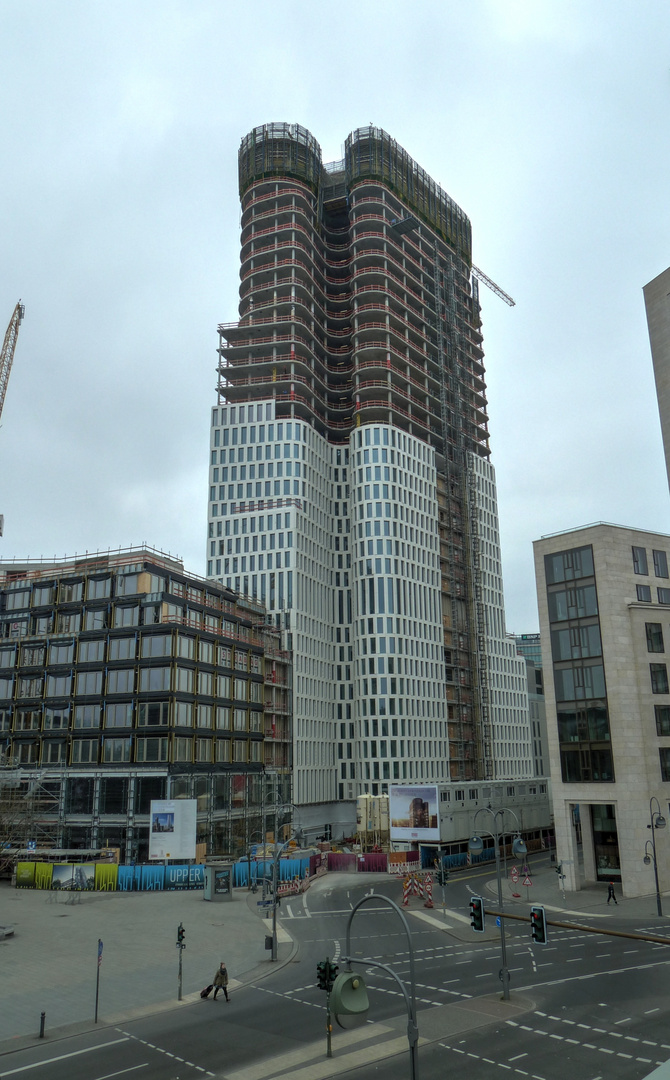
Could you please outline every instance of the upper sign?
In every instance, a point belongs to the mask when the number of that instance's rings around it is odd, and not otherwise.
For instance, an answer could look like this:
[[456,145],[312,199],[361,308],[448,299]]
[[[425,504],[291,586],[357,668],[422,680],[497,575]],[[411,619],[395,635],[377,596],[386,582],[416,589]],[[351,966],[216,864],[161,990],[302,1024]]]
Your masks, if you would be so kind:
[[149,859],[194,859],[196,852],[196,820],[197,800],[151,800],[149,848]]
[[390,840],[440,840],[438,808],[438,788],[434,785],[389,785]]

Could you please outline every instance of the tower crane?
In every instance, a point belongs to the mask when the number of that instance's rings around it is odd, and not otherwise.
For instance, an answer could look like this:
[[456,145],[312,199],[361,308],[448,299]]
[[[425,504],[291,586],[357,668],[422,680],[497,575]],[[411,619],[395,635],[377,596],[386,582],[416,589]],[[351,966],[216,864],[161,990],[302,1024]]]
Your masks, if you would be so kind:
[[[13,361],[19,327],[25,312],[25,306],[18,300],[6,331],[0,355],[0,416],[1,418],[8,383]],[[0,513],[0,537],[4,534],[4,517]]]
[[480,269],[472,264],[472,274],[510,307],[515,306],[515,300],[508,294]]
[[0,416],[1,418],[8,383],[13,361],[19,327],[25,313],[25,306],[18,300],[6,331],[0,357]]

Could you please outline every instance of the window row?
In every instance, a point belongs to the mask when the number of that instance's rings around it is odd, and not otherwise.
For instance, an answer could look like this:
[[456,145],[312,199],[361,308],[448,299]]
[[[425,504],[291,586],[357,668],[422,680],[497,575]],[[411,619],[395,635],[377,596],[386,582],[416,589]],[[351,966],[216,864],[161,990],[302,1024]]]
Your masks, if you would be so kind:
[[[648,565],[647,552],[645,547],[637,546],[632,546],[632,556],[634,573],[645,576],[649,574]],[[655,577],[669,578],[667,555],[665,551],[652,549],[652,554]]]
[[[638,584],[636,586],[636,597],[639,602],[644,602],[648,603],[652,602],[651,586]],[[670,605],[670,588],[657,587],[657,599],[659,604],[666,605]]]
[[73,693],[80,696],[142,692],[173,691],[204,696],[260,703],[262,699],[262,683],[239,677],[233,677],[177,666],[173,667],[148,667],[79,671],[75,674],[52,674],[17,678],[0,676],[0,700],[13,698],[16,683],[16,698],[68,697]]
[[[175,639],[169,634],[147,634],[140,636],[102,638],[90,640],[50,641],[47,648],[46,643],[26,645],[20,648],[19,666],[41,666],[73,663],[76,656],[79,663],[135,659],[138,654],[142,658],[172,656],[242,671],[261,674],[262,656],[243,649],[220,645],[184,634],[177,634]],[[0,645],[0,669],[15,667],[17,662],[17,647],[13,645]]]
[[75,729],[99,729],[102,724],[105,728],[150,727],[191,727],[258,732],[263,731],[263,715],[261,711],[176,701],[166,702],[130,702],[81,705],[35,709],[16,709],[13,714],[9,709],[0,709],[0,733],[9,732],[50,731]]
[[8,748],[9,757],[19,765],[39,764],[46,765],[63,764],[81,765],[88,764],[183,762],[235,762],[252,763],[261,762],[263,745],[259,740],[164,737],[126,738],[74,739],[69,746],[66,740],[51,740],[40,742],[16,742]]

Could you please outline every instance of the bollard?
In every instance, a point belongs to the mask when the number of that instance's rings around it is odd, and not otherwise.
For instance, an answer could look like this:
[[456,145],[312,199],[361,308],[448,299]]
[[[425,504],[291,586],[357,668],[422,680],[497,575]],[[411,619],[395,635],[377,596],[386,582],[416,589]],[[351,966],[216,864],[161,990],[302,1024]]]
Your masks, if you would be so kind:
[[39,1037],[44,1039],[45,1019],[45,1013],[43,1010],[40,1015],[40,1028]]

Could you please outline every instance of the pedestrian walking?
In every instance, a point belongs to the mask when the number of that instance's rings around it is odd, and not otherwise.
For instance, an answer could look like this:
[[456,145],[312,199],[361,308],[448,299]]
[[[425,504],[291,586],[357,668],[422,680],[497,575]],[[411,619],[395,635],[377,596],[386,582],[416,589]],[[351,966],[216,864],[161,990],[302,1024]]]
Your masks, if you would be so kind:
[[218,993],[222,988],[227,1003],[229,1001],[228,988],[228,972],[224,961],[221,961],[213,980],[214,992],[214,999],[215,1001]]
[[609,906],[610,901],[614,900],[615,905],[619,906],[615,896],[614,887],[614,882],[609,882],[608,886],[607,899],[607,903]]

